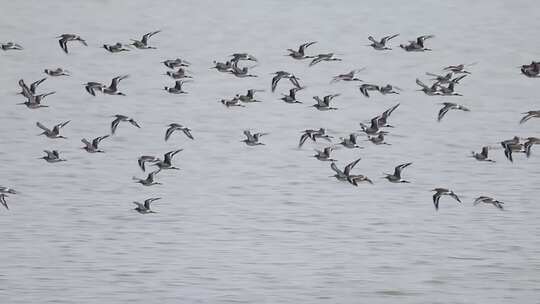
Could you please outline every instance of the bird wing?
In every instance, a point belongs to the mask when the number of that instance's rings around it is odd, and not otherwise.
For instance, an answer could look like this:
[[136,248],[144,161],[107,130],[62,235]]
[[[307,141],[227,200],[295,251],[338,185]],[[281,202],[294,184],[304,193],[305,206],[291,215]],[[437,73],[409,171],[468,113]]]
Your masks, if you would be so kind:
[[185,128],[182,130],[187,137],[193,140],[194,138],[190,132],[190,130],[186,128]]
[[361,159],[362,158],[358,158],[358,159],[354,161],[347,165],[344,169],[344,174],[348,176],[350,173],[350,172],[354,167]]
[[430,88],[417,78],[416,80],[416,84],[420,86],[425,89],[429,89]]
[[111,126],[111,133],[114,134],[122,118],[121,117],[117,117],[116,119],[112,121]]
[[51,130],[50,129],[46,127],[42,124],[40,122],[36,122],[36,125],[43,130],[47,132],[51,132]]
[[437,120],[439,121],[443,120],[442,119],[445,115],[454,105],[447,103],[445,103],[444,107],[439,111]]
[[336,172],[339,175],[344,175],[344,174],[337,166],[333,161],[330,166],[332,170]]
[[381,39],[381,43],[384,44],[385,44],[390,40],[400,35],[398,34],[393,34],[395,35],[387,36],[386,36]]

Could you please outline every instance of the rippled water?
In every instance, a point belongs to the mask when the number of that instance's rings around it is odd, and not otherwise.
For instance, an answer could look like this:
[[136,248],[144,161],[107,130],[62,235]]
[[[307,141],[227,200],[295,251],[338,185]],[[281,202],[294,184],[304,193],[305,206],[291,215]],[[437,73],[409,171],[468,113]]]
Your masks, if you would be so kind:
[[[22,43],[24,52],[0,52],[0,91],[3,107],[0,132],[1,185],[12,186],[22,194],[9,196],[10,211],[0,209],[0,303],[535,303],[540,293],[539,182],[540,149],[528,159],[519,154],[513,164],[505,160],[501,150],[491,151],[496,164],[475,162],[469,152],[514,136],[540,136],[540,120],[517,125],[523,111],[538,109],[538,80],[520,76],[518,66],[540,58],[539,21],[535,1],[374,1],[367,3],[352,1],[226,1],[1,1],[0,40]],[[359,157],[363,158],[354,170],[375,179],[375,184],[354,187],[330,178],[329,164],[310,158],[318,144],[307,143],[301,150],[296,147],[301,129],[325,127],[336,137],[358,130],[358,125],[398,102],[402,103],[390,120],[396,127],[387,138],[392,146],[373,146],[367,141],[363,150],[340,149],[334,153],[340,167]],[[415,77],[427,80],[426,72],[438,72],[445,65],[476,62],[471,74],[457,88],[465,97],[428,97],[416,91]],[[43,77],[42,70],[61,66],[71,71],[72,78],[49,78],[38,90],[58,92],[44,101],[50,108],[31,111],[17,104],[18,78],[30,82]],[[164,172],[157,176],[162,186],[144,187],[131,181],[132,176],[143,176],[135,160],[142,154],[157,155],[176,148],[185,149],[176,157],[180,172]],[[195,81],[185,86],[190,95],[173,97],[160,89],[171,84],[160,61],[178,56],[191,61]],[[328,84],[332,76],[365,66],[360,78],[373,83],[392,83],[404,89],[399,96],[361,97],[356,85],[348,83]],[[253,71],[259,78],[240,79],[208,69],[214,60],[224,60],[229,53],[246,51],[261,59]],[[306,105],[286,105],[277,99],[289,87],[281,82],[275,95],[269,91],[270,73],[283,69],[297,74],[308,88],[297,95]],[[103,154],[89,154],[81,150],[80,138],[107,135],[113,114],[132,115],[142,126],[141,130],[121,123],[116,136],[102,141]],[[343,61],[311,66],[283,56],[286,49],[310,40],[319,42],[308,49],[310,53],[337,52]],[[149,40],[159,48],[112,55],[99,47],[104,43],[126,42],[156,28],[163,31]],[[81,84],[88,81],[105,81],[121,73],[132,76],[120,84],[127,97],[86,94]],[[227,110],[217,101],[250,88],[267,89],[258,96],[265,102]],[[68,140],[53,140],[37,136],[36,120],[50,126],[66,119],[72,121],[63,131]],[[437,35],[426,43],[435,51],[427,53],[405,53],[397,45],[424,33]],[[435,187],[450,187],[463,197],[463,206],[443,197],[439,212],[434,211],[429,190]],[[380,53],[366,47],[368,35],[380,36],[394,33],[402,34],[391,42],[395,50]],[[87,48],[73,42],[69,56],[62,53],[54,36],[71,32],[80,34],[90,43]],[[335,100],[338,111],[320,112],[308,107],[314,95],[341,93]],[[391,184],[380,178],[397,164],[410,161],[415,163],[403,172],[412,184]],[[177,133],[165,144],[163,137],[167,123],[180,122],[193,128],[194,142]],[[153,196],[164,198],[153,206],[160,213],[143,216],[133,211],[132,201]],[[442,101],[455,100],[471,108],[472,112],[450,112],[440,124],[435,119]],[[262,139],[266,146],[248,147],[241,142],[245,128],[271,133]],[[505,213],[490,206],[472,206],[472,200],[482,194],[505,201]],[[51,165],[39,159],[43,149],[59,149],[68,162]]]

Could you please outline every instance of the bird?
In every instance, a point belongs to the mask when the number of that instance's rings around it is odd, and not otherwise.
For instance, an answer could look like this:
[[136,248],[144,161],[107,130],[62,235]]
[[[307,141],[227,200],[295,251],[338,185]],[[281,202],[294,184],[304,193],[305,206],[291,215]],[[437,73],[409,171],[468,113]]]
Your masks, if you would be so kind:
[[376,136],[369,136],[368,134],[368,140],[372,142],[373,144],[378,145],[392,145],[390,144],[385,142],[385,138],[383,133],[378,133],[378,135]]
[[384,86],[379,86],[378,92],[379,91],[382,95],[391,94],[399,94],[399,92],[397,92],[393,89],[395,88],[399,90],[400,90],[399,88],[390,84],[388,84]]
[[360,93],[361,92],[365,97],[369,98],[370,96],[369,91],[379,91],[380,89],[378,85],[368,84],[363,84],[359,86]]
[[515,136],[511,139],[502,141],[500,143],[504,150],[505,157],[512,162],[513,162],[513,158],[512,153],[515,152],[525,152],[521,149],[523,148],[523,144],[520,143],[520,138],[517,136]]
[[475,153],[477,152],[472,151],[472,157],[479,161],[496,162],[488,158],[488,153],[489,147],[487,146],[483,146],[481,152],[479,153]]
[[145,186],[149,186],[161,184],[161,183],[155,181],[155,175],[161,171],[161,169],[158,169],[148,174],[147,178],[146,179],[142,179],[135,177],[133,177],[133,181],[134,179],[136,183],[139,183]]
[[450,72],[444,75],[439,75],[432,73],[427,72],[426,75],[434,77],[434,78],[430,79],[436,81],[436,83],[440,84],[444,84],[449,83],[452,78],[453,74],[453,72]]
[[30,87],[27,86],[23,79],[20,79],[18,83],[22,90],[19,94],[20,94],[28,98],[36,94],[37,87],[47,79],[48,78],[43,78],[31,83]]
[[215,69],[220,72],[229,72],[232,68],[232,62],[230,61],[226,61],[225,63],[221,62],[213,61],[214,65],[215,66],[210,68],[213,69]]
[[44,135],[48,137],[49,138],[61,138],[66,139],[66,137],[59,135],[60,129],[66,125],[70,122],[69,120],[55,125],[54,126],[51,130],[39,122],[36,123],[37,126],[43,130],[44,131],[38,135]]
[[169,139],[173,132],[178,130],[183,132],[187,137],[193,140],[194,138],[191,133],[191,129],[180,124],[176,123],[173,123],[169,124],[165,134],[165,141],[167,141]]
[[133,209],[142,214],[155,213],[157,212],[151,210],[150,208],[150,204],[155,201],[162,199],[160,198],[149,198],[144,201],[144,204],[142,204],[136,201],[133,202],[137,207]]
[[359,72],[364,70],[366,68],[359,68],[361,69],[356,69],[352,70],[347,73],[338,75],[333,77],[331,81],[331,83],[333,83],[341,81],[363,81],[355,76],[355,74],[359,73]]
[[182,151],[183,151],[183,149],[180,149],[176,150],[170,151],[164,154],[164,159],[153,163],[152,165],[156,166],[160,169],[158,170],[166,169],[170,169],[179,170],[179,168],[173,166],[172,163],[172,158],[178,153]]
[[436,210],[440,209],[439,208],[439,200],[442,195],[446,195],[450,196],[460,203],[461,203],[461,201],[457,195],[451,190],[443,188],[436,188],[432,190],[430,190],[436,192],[433,196],[433,202]]
[[302,102],[297,100],[296,97],[296,92],[302,89],[303,88],[299,88],[295,87],[289,90],[289,94],[288,95],[284,94],[281,94],[284,96],[280,99],[287,103],[302,103]]
[[168,71],[163,75],[167,75],[172,78],[176,80],[177,79],[189,78],[193,78],[193,77],[187,74],[187,70],[185,68],[181,67],[179,67],[177,71]]
[[123,80],[129,77],[129,75],[121,75],[123,76],[118,76],[113,78],[109,87],[105,87],[101,90],[104,94],[113,95],[120,95],[125,96],[125,94],[121,92],[119,92],[117,87],[121,80]]
[[256,62],[258,61],[254,56],[247,53],[235,53],[229,56],[234,58],[231,59],[231,60],[234,64],[235,61],[236,63],[241,60],[255,61]]
[[409,41],[409,45],[400,44],[400,47],[406,51],[410,52],[411,51],[431,51],[431,49],[425,47],[424,45],[424,41],[428,39],[436,37],[433,35],[425,35],[417,37],[416,41]]
[[352,174],[348,176],[347,181],[353,185],[357,187],[360,182],[367,182],[371,184],[373,184],[373,181],[366,176],[364,175],[358,174],[352,175]]
[[[465,66],[464,64],[460,64],[458,65],[451,65],[444,68],[442,69],[445,71],[450,71],[454,73],[455,74],[463,73],[466,74],[472,74],[468,71],[464,70]],[[475,63],[471,64],[468,64],[468,66],[475,64]]]
[[239,68],[236,64],[237,63],[234,63],[228,73],[232,74],[237,77],[241,78],[254,77],[258,77],[257,75],[253,74],[249,74],[249,72],[248,67]]
[[55,38],[62,38],[59,40],[59,44],[63,51],[67,54],[68,54],[67,42],[72,41],[78,41],[82,43],[83,45],[88,46],[88,45],[85,40],[80,37],[79,35],[73,34],[63,34]]
[[80,139],[82,140],[80,141],[86,145],[80,149],[82,149],[86,150],[89,153],[104,153],[104,151],[99,149],[98,144],[104,139],[108,138],[111,135],[105,135],[103,136],[97,137],[92,140],[92,142],[89,142],[86,138]]
[[504,210],[503,206],[504,204],[503,202],[496,200],[490,197],[484,196],[480,196],[476,198],[473,203],[473,206],[475,206],[481,203],[490,204],[491,204],[501,210]]
[[145,165],[147,162],[153,163],[161,161],[160,159],[154,156],[150,156],[145,155],[138,157],[138,164],[140,168],[144,171],[146,170]]
[[525,116],[521,119],[519,123],[522,124],[531,119],[532,118],[540,118],[540,110],[535,110],[531,111],[528,111],[521,114],[525,114]]
[[359,123],[361,127],[361,131],[362,131],[368,135],[378,135],[381,133],[383,133],[384,134],[388,132],[382,131],[380,129],[378,121],[379,117],[380,116],[377,116],[373,118],[372,117],[370,126],[368,126],[365,124],[361,122]]
[[357,144],[357,137],[358,135],[354,133],[350,133],[349,137],[344,138],[340,138],[341,140],[342,141],[338,144],[342,145],[347,148],[362,148],[358,145]]
[[395,167],[394,172],[393,174],[387,174],[385,173],[386,176],[384,178],[393,183],[411,183],[408,181],[404,180],[401,178],[401,174],[402,170],[412,164],[412,162],[407,163],[401,164]]
[[178,58],[174,59],[170,59],[160,62],[162,63],[167,67],[171,69],[174,69],[178,67],[187,67],[191,65],[191,63],[185,60]]
[[438,89],[439,87],[436,82],[432,86],[428,86],[426,85],[421,81],[417,78],[416,80],[416,84],[423,88],[418,90],[421,91],[423,91],[426,95],[430,96],[437,95],[441,95],[441,94]]
[[227,107],[227,108],[236,106],[241,107],[246,107],[240,101],[240,99],[236,97],[235,97],[231,99],[221,99],[220,102]]
[[384,111],[381,115],[377,116],[377,125],[380,127],[394,127],[391,125],[387,124],[387,121],[389,117],[400,105],[400,103],[399,103],[394,106]]
[[334,53],[327,53],[325,54],[320,54],[316,55],[314,59],[310,62],[309,67],[313,66],[318,63],[324,61],[342,61],[342,59],[334,57]]
[[455,110],[470,111],[470,110],[462,105],[459,105],[455,103],[445,102],[441,104],[445,106],[440,110],[438,114],[437,121],[439,121],[440,122],[445,115],[449,110]]
[[345,166],[344,170],[342,171],[338,168],[334,161],[332,162],[330,166],[331,168],[336,174],[332,176],[341,181],[347,181],[351,171],[361,159],[362,158],[359,158]]
[[112,121],[111,126],[111,134],[113,134],[114,135],[117,128],[120,122],[125,121],[129,122],[132,125],[138,128],[140,128],[139,124],[132,118],[129,117],[124,115],[116,114],[118,115],[114,115],[115,119]]
[[130,45],[132,45],[138,49],[156,49],[156,47],[149,46],[148,43],[148,39],[154,35],[162,31],[158,30],[157,30],[143,35],[141,41],[133,39],[130,40],[134,42]]
[[293,57],[291,58],[299,60],[304,59],[313,58],[313,56],[306,56],[305,53],[305,49],[310,46],[316,43],[316,41],[311,41],[313,42],[308,42],[300,45],[297,51],[293,49],[288,49],[286,50],[290,52],[289,53],[287,56]]
[[540,139],[535,137],[530,137],[526,138],[527,141],[523,143],[524,150],[526,154],[527,158],[530,157],[531,151],[532,146],[535,144],[540,144]]
[[19,192],[14,189],[9,187],[1,186],[0,187],[0,193],[6,194],[10,193],[8,194],[19,194],[17,193]]
[[59,152],[56,150],[48,151],[50,150],[43,150],[46,154],[47,155],[40,158],[43,159],[50,163],[55,163],[65,161],[67,160],[60,158]]
[[330,155],[334,148],[331,146],[327,147],[326,147],[322,150],[315,149],[315,150],[317,154],[313,155],[313,157],[314,157],[321,161],[330,161],[334,162],[337,160],[330,158]]
[[9,210],[8,203],[7,205],[6,197],[7,197],[9,196],[3,193],[0,193],[0,204],[1,204],[8,210]]
[[34,95],[27,97],[27,101],[22,103],[17,103],[20,105],[26,105],[28,108],[33,109],[48,107],[47,105],[42,105],[41,102],[45,97],[56,93],[55,91],[47,93],[44,94]]
[[314,107],[318,110],[322,111],[333,110],[337,110],[337,108],[333,107],[330,106],[330,103],[333,98],[340,96],[340,94],[330,94],[332,95],[327,95],[322,98],[324,99],[322,99],[318,96],[313,96],[313,99],[317,101],[317,104],[311,105]]
[[238,99],[242,102],[247,103],[256,102],[260,102],[260,100],[255,99],[255,93],[258,92],[262,92],[265,90],[249,89],[248,88],[246,95],[241,95],[237,94],[236,97]]
[[521,68],[521,72],[526,76],[531,78],[535,78],[540,77],[540,62],[531,61],[533,62],[529,65],[522,65]]
[[288,72],[284,71],[278,71],[272,74],[275,75],[272,79],[271,86],[271,91],[274,92],[276,88],[279,81],[284,78],[289,80],[295,87],[301,89],[302,87],[299,82],[299,78],[298,78],[294,75]]
[[372,42],[369,46],[373,47],[376,50],[391,50],[391,48],[387,47],[386,44],[388,41],[400,35],[398,34],[393,34],[395,35],[385,36],[379,41],[375,40],[372,36],[369,36],[368,39],[369,40]]
[[125,48],[123,44],[119,42],[116,43],[111,45],[107,44],[103,44],[103,48],[111,53],[117,53],[125,51],[130,51],[129,49]]
[[59,67],[60,68],[52,69],[46,69],[45,68],[44,73],[50,76],[56,77],[59,76],[70,76],[70,75],[69,71],[63,69]]
[[174,94],[187,94],[187,92],[182,90],[184,89],[182,88],[183,84],[187,82],[187,81],[180,80],[176,80],[175,83],[174,87],[169,87],[165,86],[164,89],[166,91],[169,93]]
[[326,129],[324,128],[319,128],[318,130],[310,129],[304,130],[300,138],[298,147],[301,148],[305,142],[308,138],[315,142],[317,138],[322,138],[330,142],[332,137],[332,136],[326,134]]
[[0,44],[0,48],[4,51],[13,50],[22,50],[24,49],[20,44],[12,42],[6,42],[8,43],[4,43]]
[[268,134],[269,133],[256,133],[252,134],[249,130],[244,130],[244,132],[243,132],[246,137],[247,138],[241,141],[244,142],[249,146],[264,145],[266,144],[259,142],[260,137],[261,137]]

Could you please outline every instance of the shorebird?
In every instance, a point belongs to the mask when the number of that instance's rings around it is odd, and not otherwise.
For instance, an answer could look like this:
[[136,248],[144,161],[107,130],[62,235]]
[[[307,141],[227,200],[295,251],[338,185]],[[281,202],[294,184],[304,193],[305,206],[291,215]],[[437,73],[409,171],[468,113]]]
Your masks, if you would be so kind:
[[445,75],[439,75],[427,72],[426,71],[426,75],[434,77],[434,78],[430,79],[435,81],[439,84],[444,84],[449,83],[453,76],[453,72],[450,72]]
[[39,122],[36,123],[37,126],[43,130],[44,131],[38,135],[44,135],[48,137],[49,138],[61,138],[66,139],[66,137],[59,135],[60,129],[66,125],[70,122],[69,120],[55,125],[54,126],[51,130]]
[[504,203],[500,201],[494,199],[490,197],[485,196],[481,196],[477,198],[476,198],[473,203],[473,206],[475,206],[481,203],[490,204],[491,204],[501,210],[504,210],[503,205]]
[[254,77],[258,77],[258,76],[253,74],[249,74],[249,72],[248,67],[239,68],[236,64],[235,62],[232,66],[232,67],[228,72],[233,75],[240,78]]
[[533,62],[529,65],[522,65],[521,68],[521,72],[526,76],[532,78],[540,77],[540,62],[531,61]]
[[416,84],[423,88],[418,90],[421,91],[423,91],[426,95],[431,96],[436,95],[440,95],[442,94],[438,91],[438,87],[437,83],[435,83],[431,86],[428,86],[426,85],[421,81],[417,78],[416,80]]
[[168,71],[163,75],[167,75],[170,77],[174,79],[193,78],[192,76],[187,75],[187,71],[183,67],[179,67],[177,71]]
[[319,128],[318,130],[308,129],[303,131],[299,141],[299,149],[303,145],[308,138],[315,142],[317,138],[322,138],[330,142],[332,137],[326,134],[326,130],[323,128]]
[[7,193],[12,194],[18,194],[18,191],[14,190],[13,188],[2,186],[0,186],[0,193],[7,194]]
[[400,44],[400,47],[406,51],[431,51],[431,49],[425,47],[424,45],[424,41],[428,39],[436,37],[433,35],[423,35],[425,36],[421,36],[417,37],[416,41],[409,41],[409,45]]
[[314,59],[311,61],[309,65],[310,67],[320,62],[325,61],[341,61],[342,59],[334,57],[334,53],[327,53],[325,54],[320,54],[316,55]]
[[298,51],[297,51],[293,49],[287,49],[287,51],[291,52],[286,56],[289,56],[293,58],[298,60],[310,58],[313,58],[313,56],[306,56],[305,53],[305,49],[310,46],[316,43],[316,41],[312,41],[314,42],[310,42],[302,44],[299,46]]
[[7,205],[6,197],[7,197],[9,196],[3,193],[0,193],[0,204],[1,204],[8,210],[9,210],[8,203]]
[[394,91],[394,88],[399,89],[398,87],[394,86],[390,85],[392,84],[388,84],[384,86],[379,86],[379,90],[378,90],[382,95],[391,94],[399,94],[399,92]]
[[81,139],[81,142],[85,144],[86,145],[80,149],[82,149],[86,150],[89,153],[104,153],[104,151],[99,149],[98,144],[104,139],[109,137],[109,135],[104,135],[106,136],[97,137],[92,140],[92,142],[90,142],[85,138]]
[[411,183],[408,181],[404,180],[401,178],[401,174],[402,170],[412,164],[412,162],[408,162],[410,163],[399,164],[401,165],[396,166],[393,174],[390,174],[384,173],[386,176],[384,178],[393,183]]
[[226,61],[225,63],[214,61],[213,60],[214,65],[215,66],[210,69],[215,69],[219,71],[220,72],[228,72],[232,69],[232,65],[231,61]]
[[470,110],[462,105],[459,105],[455,103],[445,102],[441,104],[445,106],[440,110],[438,114],[437,121],[439,121],[440,122],[445,115],[449,110],[455,110],[470,111]]
[[472,157],[479,161],[496,162],[488,158],[488,153],[489,147],[487,146],[483,146],[481,152],[479,153],[475,153],[477,152],[472,151]]
[[272,79],[271,86],[271,91],[274,92],[276,88],[278,83],[282,78],[289,79],[290,82],[297,88],[301,89],[302,87],[299,82],[299,78],[298,78],[294,75],[288,72],[283,71],[279,71],[272,74],[275,75]]
[[111,45],[107,44],[103,44],[103,48],[110,52],[111,53],[116,53],[126,51],[130,51],[129,49],[125,48],[123,44],[119,42],[116,43]]
[[173,166],[172,163],[172,158],[178,153],[182,151],[183,151],[183,149],[180,149],[176,150],[170,151],[164,154],[164,160],[159,160],[151,165],[157,166],[160,170],[166,169],[170,169],[179,170],[179,168]]
[[327,147],[325,147],[322,151],[317,149],[315,149],[316,153],[318,153],[312,156],[314,157],[321,161],[331,161],[333,162],[337,160],[330,158],[330,155],[334,148],[331,146]]
[[64,159],[60,158],[59,152],[56,150],[48,151],[50,150],[44,150],[44,151],[46,154],[47,155],[40,158],[43,159],[50,163],[54,163],[63,161],[67,161]]
[[314,96],[313,99],[317,101],[317,104],[312,105],[312,106],[321,111],[333,110],[337,110],[338,109],[334,107],[330,107],[330,101],[334,98],[340,96],[340,94],[330,94],[332,95],[327,95],[322,98],[324,99],[322,99],[318,96]]
[[114,115],[115,119],[112,121],[111,126],[111,134],[115,134],[115,132],[117,128],[119,123],[123,121],[127,121],[128,122],[132,125],[138,128],[140,128],[139,124],[132,118],[131,118],[127,116],[116,114],[118,115]]
[[388,133],[380,130],[380,127],[378,123],[379,116],[378,116],[371,119],[371,123],[369,127],[365,124],[361,122],[359,123],[361,127],[362,131],[369,135],[378,135],[382,133],[383,134]]
[[530,157],[531,151],[532,146],[536,144],[540,144],[540,139],[535,137],[530,137],[526,138],[527,141],[523,144],[524,150],[526,154],[527,157]]
[[385,142],[384,134],[379,132],[377,136],[368,136],[368,140],[372,142],[373,144],[378,145],[392,145],[390,144]]
[[103,92],[103,91],[106,87],[106,85],[104,85],[98,82],[88,82],[82,85],[86,86],[85,87],[85,89],[90,95],[95,96],[96,96],[96,91],[98,91]]
[[357,143],[357,137],[358,135],[354,133],[352,133],[349,135],[350,136],[345,138],[341,137],[341,142],[338,144],[342,145],[347,148],[361,148]]
[[373,47],[376,50],[391,50],[391,48],[387,47],[386,44],[388,41],[400,35],[398,34],[394,34],[396,35],[385,36],[379,41],[375,40],[372,36],[369,36],[368,39],[372,42],[369,46]]
[[68,53],[67,42],[72,41],[78,41],[82,43],[83,45],[88,46],[85,40],[80,37],[79,35],[73,34],[62,34],[62,35],[55,37],[58,38],[62,38],[59,40],[59,44],[62,49],[66,54]]
[[160,159],[154,156],[150,156],[144,155],[142,156],[140,156],[137,161],[140,168],[144,171],[146,170],[145,165],[147,162],[153,163],[161,161]]
[[245,107],[245,105],[241,104],[240,99],[237,97],[235,97],[231,99],[221,99],[220,102],[227,107],[227,108],[236,106],[241,107]]
[[359,158],[345,166],[344,170],[342,172],[333,161],[331,165],[330,166],[331,168],[336,174],[332,176],[341,181],[345,181],[349,178],[350,172],[356,165],[361,159],[362,158]]
[[154,35],[160,32],[160,30],[157,31],[154,31],[143,35],[141,41],[133,39],[130,40],[134,42],[130,45],[132,45],[138,49],[156,49],[156,47],[149,46],[148,43],[148,39]]
[[379,91],[380,89],[378,85],[368,84],[363,84],[359,86],[359,89],[360,91],[364,96],[370,98],[369,91]]
[[362,81],[362,80],[354,76],[361,71],[365,70],[365,68],[361,68],[359,69],[354,69],[347,73],[338,75],[333,77],[330,83],[333,83],[341,81]]
[[55,91],[44,94],[41,94],[27,97],[27,101],[22,103],[17,103],[20,105],[25,105],[29,108],[31,109],[35,109],[45,107],[49,107],[46,105],[42,105],[41,102],[45,97],[56,93],[54,92]]
[[[458,65],[451,65],[444,68],[443,67],[443,71],[450,71],[456,74],[462,73],[467,74],[471,74],[471,73],[465,70],[464,71],[465,66],[464,64],[460,64]],[[474,63],[472,64],[468,64],[467,66],[473,65]]]
[[466,76],[467,75],[462,75],[462,76],[452,79],[449,83],[447,87],[445,87],[439,84],[435,83],[435,85],[437,85],[439,89],[440,95],[449,96],[462,96],[461,94],[454,92],[454,88],[455,84],[457,84],[459,80]]
[[357,185],[361,182],[367,182],[371,184],[373,184],[373,181],[366,176],[364,175],[358,174],[354,174],[356,175],[349,175],[347,179],[348,182],[355,186],[359,186]]
[[381,114],[382,115],[377,116],[377,125],[380,127],[394,127],[391,125],[387,124],[387,121],[389,117],[392,113],[395,110],[399,107],[400,103],[399,103],[394,106],[388,109]]
[[246,94],[247,95],[237,95],[236,98],[245,103],[257,102],[261,102],[260,100],[256,100],[254,96],[256,92],[262,92],[265,90],[249,89]]
[[133,209],[142,214],[155,213],[157,212],[151,210],[150,208],[150,204],[155,201],[162,199],[160,198],[149,198],[144,201],[144,204],[142,204],[136,201],[133,202],[137,207]]
[[229,56],[234,58],[231,59],[231,60],[234,64],[235,61],[236,63],[241,60],[253,61],[257,62],[258,60],[253,56],[247,53],[235,53]]
[[433,202],[436,210],[440,209],[439,208],[439,200],[442,195],[446,195],[450,196],[460,203],[461,203],[461,201],[457,195],[452,191],[448,189],[442,188],[436,188],[432,190],[430,190],[436,192],[433,196]]
[[164,89],[166,91],[169,93],[174,94],[186,94],[189,92],[183,91],[182,85],[187,82],[189,81],[177,80],[176,79],[174,87],[169,87],[165,86]]
[[522,124],[529,120],[529,119],[534,118],[540,118],[540,110],[536,110],[534,111],[530,111],[522,113],[523,114],[525,114],[525,116],[521,119],[519,123]]
[[520,139],[518,136],[514,136],[513,138],[509,140],[505,140],[500,143],[504,150],[505,157],[512,162],[513,162],[512,152],[525,152],[521,149],[523,148],[523,144],[520,143]]
[[109,87],[105,87],[101,90],[104,94],[113,95],[120,95],[125,96],[125,94],[121,92],[119,92],[117,87],[121,80],[123,80],[129,77],[129,75],[121,75],[123,76],[118,76],[113,78]]
[[0,44],[0,48],[5,51],[12,50],[23,50],[23,47],[19,44],[12,42],[8,42],[6,43]]
[[167,141],[169,139],[173,132],[178,130],[183,132],[187,137],[193,140],[194,138],[191,133],[190,134],[191,129],[180,124],[176,123],[172,123],[170,124],[169,124],[165,134],[165,141]]
[[56,77],[59,76],[70,76],[69,72],[68,71],[61,68],[57,68],[55,69],[46,69],[45,68],[44,73],[50,76]]
[[178,67],[187,67],[191,65],[191,63],[185,60],[178,58],[174,59],[170,59],[160,62],[162,63],[167,67],[171,69],[174,69]]
[[267,133],[257,133],[253,134],[248,130],[244,130],[244,132],[243,132],[246,137],[247,138],[241,141],[244,142],[249,146],[264,145],[266,144],[259,142],[259,138],[263,136],[269,134]]
[[133,181],[134,179],[136,183],[139,183],[145,186],[149,186],[161,184],[162,183],[156,182],[154,181],[155,175],[161,171],[161,169],[158,169],[148,174],[147,178],[146,179],[142,179],[135,177],[133,177]]
[[288,95],[284,94],[281,94],[284,96],[280,99],[287,103],[302,103],[302,102],[297,100],[296,97],[296,92],[302,89],[303,88],[299,88],[295,87],[289,90],[289,94]]
[[28,98],[36,94],[36,90],[39,85],[44,82],[47,78],[43,78],[31,83],[30,87],[27,86],[23,79],[19,79],[18,83],[22,90],[19,94],[20,94]]

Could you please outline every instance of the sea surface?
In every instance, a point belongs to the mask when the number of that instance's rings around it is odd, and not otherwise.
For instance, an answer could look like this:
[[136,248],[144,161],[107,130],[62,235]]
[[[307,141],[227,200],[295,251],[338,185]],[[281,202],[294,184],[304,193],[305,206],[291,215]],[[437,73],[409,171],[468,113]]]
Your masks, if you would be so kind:
[[[13,187],[21,193],[7,197],[10,210],[0,209],[0,303],[410,303],[540,303],[540,147],[534,147],[530,159],[517,152],[513,163],[506,160],[498,142],[516,136],[540,136],[540,118],[518,125],[524,111],[540,109],[539,94],[540,80],[521,76],[519,66],[540,59],[539,19],[537,1],[140,1],[1,1],[0,6],[0,42],[17,41],[25,50],[0,52],[0,185]],[[303,129],[326,127],[336,142],[396,103],[387,145],[375,146],[360,136],[361,149],[338,149],[332,154],[340,168],[360,157],[353,173],[368,175],[375,183],[356,186],[332,178],[330,163],[313,159],[314,148],[322,148],[329,143],[308,141],[300,150],[297,142]],[[419,91],[414,79],[430,82],[426,72],[441,73],[444,66],[465,63],[470,74],[456,88],[464,97],[430,97]],[[140,155],[157,155],[183,148],[173,161],[181,169],[160,172],[156,179],[163,184],[146,188],[131,179],[146,176],[136,164]],[[50,77],[38,87],[38,93],[57,92],[42,102],[50,107],[32,111],[17,103],[25,101],[16,82],[22,77],[28,84],[45,76],[43,69],[60,67],[71,71],[72,77]],[[188,60],[194,80],[183,87],[189,94],[172,96],[162,89],[173,84],[162,61],[179,57]],[[357,83],[329,83],[333,76],[364,67],[358,77],[368,83],[397,85],[401,94],[361,96]],[[259,77],[240,79],[211,69],[214,60],[223,62],[234,52],[248,52],[259,62],[241,62]],[[296,95],[304,104],[286,104],[278,99],[292,86],[284,79],[273,94],[270,90],[271,73],[280,70],[295,73],[306,87]],[[109,134],[114,114],[131,116],[141,125],[140,129],[121,122],[115,135],[100,142],[106,153],[86,154],[79,140]],[[286,50],[308,41],[318,41],[307,49],[308,54],[333,52],[344,60],[313,65],[286,57]],[[158,49],[110,54],[101,45],[129,41],[153,30],[162,30],[148,41]],[[109,82],[112,77],[129,74],[118,86],[127,96],[87,95],[82,84],[88,81]],[[255,96],[262,101],[242,108],[226,108],[218,101],[252,89],[265,89]],[[426,33],[437,36],[425,42],[432,52],[407,53],[398,46]],[[49,126],[71,119],[61,133],[69,139],[52,139],[40,136],[36,121]],[[463,204],[443,196],[438,213],[433,206],[431,189],[444,186],[457,192]],[[378,37],[397,33],[401,35],[389,42],[392,51],[378,52],[367,46],[369,34]],[[337,94],[334,111],[321,112],[311,107],[314,95]],[[413,162],[403,173],[409,184],[392,184],[381,178],[398,164]],[[56,36],[65,33],[80,34],[90,46],[70,42],[67,56],[60,48]],[[435,117],[445,100],[469,106],[470,112],[450,111],[439,124]],[[178,132],[164,142],[165,127],[175,121],[191,128],[195,141]],[[244,129],[269,133],[260,140],[266,145],[250,147],[242,143]],[[151,206],[158,213],[142,215],[133,210],[133,203],[151,197],[162,197]],[[503,212],[490,205],[472,206],[473,199],[484,194],[505,202]],[[486,144],[492,148],[490,155],[497,163],[479,162],[469,156]],[[45,149],[58,149],[67,162],[52,164],[40,159]]]

